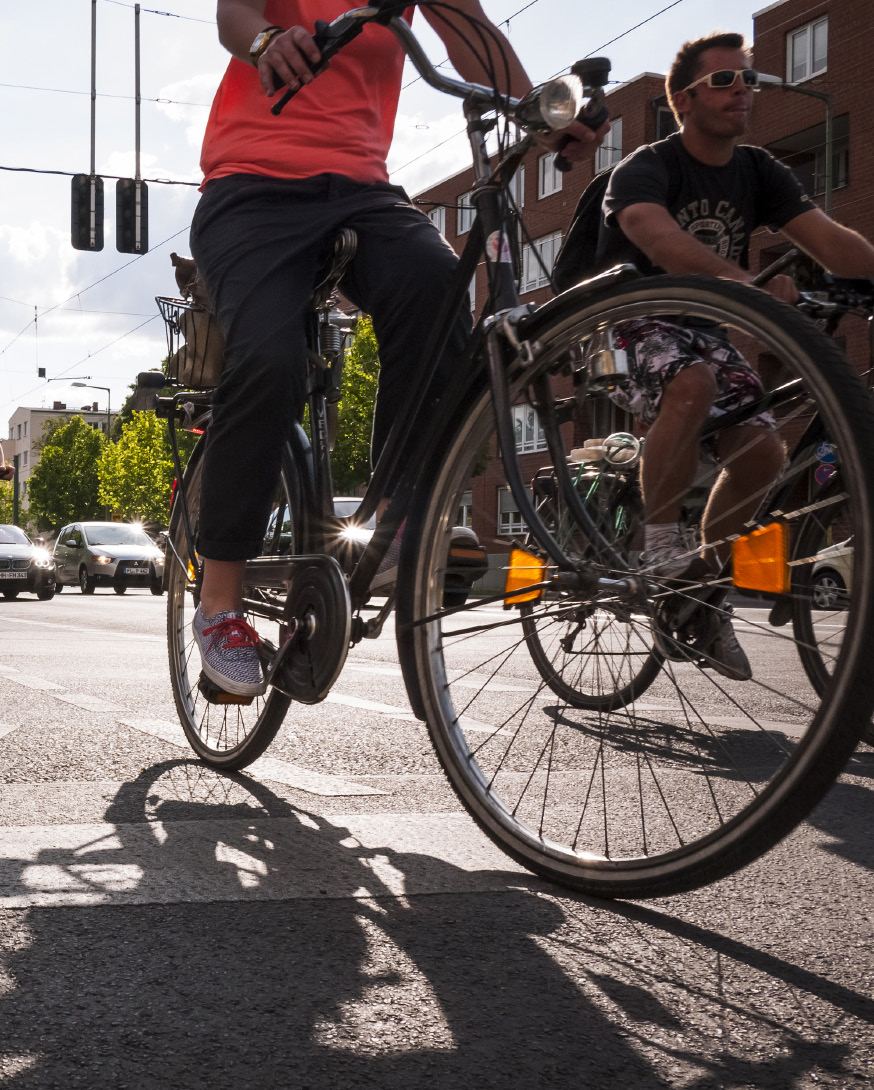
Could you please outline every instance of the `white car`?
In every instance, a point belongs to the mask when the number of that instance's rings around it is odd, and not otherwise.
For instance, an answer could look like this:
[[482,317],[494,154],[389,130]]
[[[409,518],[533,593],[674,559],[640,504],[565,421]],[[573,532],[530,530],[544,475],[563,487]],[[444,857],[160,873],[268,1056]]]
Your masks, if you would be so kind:
[[822,549],[818,554],[819,559],[813,565],[811,577],[812,593],[814,608],[829,610],[846,608],[848,595],[852,588],[853,560],[853,547],[851,538],[843,542]]
[[110,586],[118,594],[124,594],[129,586],[147,586],[155,596],[163,594],[164,553],[144,531],[138,523],[78,522],[63,527],[56,540],[53,553],[57,571],[57,589],[78,584],[83,594],[93,594],[96,586]]

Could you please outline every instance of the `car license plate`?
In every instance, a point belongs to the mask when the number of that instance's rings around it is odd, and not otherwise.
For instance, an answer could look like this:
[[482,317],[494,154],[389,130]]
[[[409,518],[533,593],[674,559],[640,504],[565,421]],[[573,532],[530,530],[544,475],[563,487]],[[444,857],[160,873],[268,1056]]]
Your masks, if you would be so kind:
[[124,574],[131,575],[148,575],[150,570],[146,567],[126,567],[124,570]]
[[27,571],[2,571],[0,574],[0,579],[27,579],[28,575]]

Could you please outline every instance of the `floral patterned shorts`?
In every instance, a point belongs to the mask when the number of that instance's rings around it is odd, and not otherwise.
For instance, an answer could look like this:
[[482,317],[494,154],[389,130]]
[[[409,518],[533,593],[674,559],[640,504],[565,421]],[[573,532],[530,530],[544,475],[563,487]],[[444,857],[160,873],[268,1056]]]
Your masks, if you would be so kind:
[[[609,395],[616,405],[632,414],[649,427],[657,417],[664,388],[684,369],[703,362],[708,365],[717,382],[717,393],[709,416],[713,419],[755,401],[764,394],[764,388],[758,375],[729,341],[718,333],[680,326],[662,319],[645,319],[621,323],[613,328],[615,346],[623,348],[628,356],[629,373]],[[774,428],[773,414],[766,412],[750,418],[744,425]]]

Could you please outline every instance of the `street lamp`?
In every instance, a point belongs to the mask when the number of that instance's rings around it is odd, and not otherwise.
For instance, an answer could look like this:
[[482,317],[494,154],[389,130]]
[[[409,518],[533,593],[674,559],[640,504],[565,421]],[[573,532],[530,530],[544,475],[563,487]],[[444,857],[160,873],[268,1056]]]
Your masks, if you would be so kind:
[[110,388],[103,387],[79,381],[74,381],[69,384],[73,387],[95,388],[107,392],[107,441],[110,441],[111,422],[110,403],[110,398],[111,392]]
[[764,87],[773,87],[818,99],[824,103],[826,112],[825,129],[825,167],[824,190],[824,212],[831,217],[832,211],[833,177],[833,96],[829,93],[811,88],[804,87],[784,81],[781,77],[765,73],[759,73],[759,84]]

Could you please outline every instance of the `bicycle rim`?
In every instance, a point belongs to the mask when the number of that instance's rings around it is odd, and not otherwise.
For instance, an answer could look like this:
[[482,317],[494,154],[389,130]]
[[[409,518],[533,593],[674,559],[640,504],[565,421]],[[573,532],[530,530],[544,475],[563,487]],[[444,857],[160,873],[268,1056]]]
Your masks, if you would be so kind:
[[[537,372],[552,375],[558,391],[599,326],[652,315],[718,321],[748,359],[767,362],[768,389],[796,379],[792,400],[775,408],[775,429],[791,451],[814,412],[821,414],[842,482],[844,526],[855,542],[853,579],[827,686],[820,695],[800,664],[797,629],[769,624],[772,600],[741,598],[735,630],[752,668],[751,680],[732,680],[715,671],[693,644],[661,641],[671,654],[641,700],[634,681],[656,639],[658,604],[668,598],[667,588],[649,583],[645,602],[583,589],[564,595],[564,609],[614,618],[614,624],[588,626],[589,677],[599,677],[599,707],[572,698],[581,656],[550,658],[556,678],[531,658],[531,629],[537,627],[543,647],[560,611],[548,597],[523,611],[484,599],[501,590],[509,540],[503,519],[490,399],[484,394],[455,436],[434,479],[431,502],[423,513],[408,602],[399,603],[399,619],[412,640],[422,706],[441,762],[465,807],[492,838],[524,865],[561,883],[602,896],[657,896],[695,888],[748,864],[793,828],[820,799],[851,754],[874,705],[870,663],[874,647],[871,544],[874,421],[860,387],[832,342],[800,316],[753,289],[720,282],[663,277],[627,286],[561,314],[537,330],[537,361],[513,380],[517,402]],[[440,606],[449,534],[460,509],[466,512],[490,555],[491,569],[463,612],[446,613]],[[763,496],[758,521],[782,520],[795,542],[810,523],[810,482],[817,461],[806,451],[788,468],[779,511]],[[697,604],[700,631],[724,616],[720,604]],[[578,428],[590,429],[603,409],[586,396]],[[629,556],[627,576],[635,575],[639,557]],[[530,458],[522,465],[530,480],[536,467]],[[571,690],[562,696],[557,677]]]
[[[167,562],[170,566],[167,601],[167,629],[170,672],[174,698],[182,727],[191,746],[202,760],[227,771],[243,768],[262,755],[277,733],[291,702],[289,697],[272,688],[248,705],[237,704],[221,705],[209,702],[199,688],[201,669],[200,655],[192,633],[192,620],[198,602],[195,584],[196,563],[192,563],[182,527],[181,512],[175,512],[171,527]],[[265,537],[265,552],[289,552],[294,550],[297,491],[294,487],[293,466],[285,459],[274,509],[282,508],[285,516],[273,521],[282,531]],[[202,446],[196,450],[186,471],[185,492],[192,529],[196,535],[198,525]],[[279,637],[278,625],[249,608],[245,617],[261,637],[276,645]],[[274,592],[247,588],[247,595],[270,604]]]

